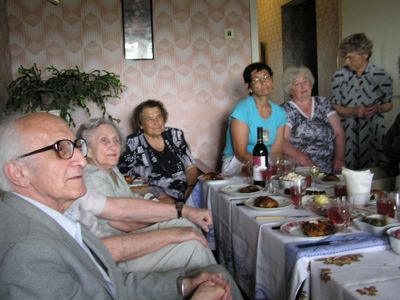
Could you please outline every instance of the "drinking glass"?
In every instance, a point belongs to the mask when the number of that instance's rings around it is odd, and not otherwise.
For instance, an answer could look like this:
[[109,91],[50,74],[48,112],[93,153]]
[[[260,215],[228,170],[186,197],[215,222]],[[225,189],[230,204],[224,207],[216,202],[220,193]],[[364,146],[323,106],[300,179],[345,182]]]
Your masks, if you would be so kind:
[[291,180],[290,194],[292,203],[295,209],[300,208],[302,207],[302,197],[305,193],[306,189],[306,181],[304,180],[293,180],[292,182]]
[[273,171],[269,166],[267,169],[263,171],[263,176],[265,183],[265,190],[269,192],[273,193],[272,190],[272,183]]
[[346,232],[349,230],[347,229],[350,224],[351,220],[351,206],[350,202],[345,198],[347,197],[335,197],[337,198],[333,199],[328,209],[327,215],[329,220],[336,225],[337,225],[340,231]]
[[351,221],[351,206],[350,201],[348,201],[346,197],[340,197],[338,203],[338,210],[340,218],[341,216],[342,222],[340,228],[342,232],[347,232],[349,231],[348,226],[350,225]]
[[278,171],[278,167],[279,161],[281,157],[281,154],[271,153],[268,158],[268,162],[271,175],[277,175]]
[[242,174],[246,179],[246,183],[251,184],[253,181],[253,167],[252,162],[247,162],[243,164],[242,169]]
[[317,165],[313,165],[310,169],[310,174],[312,178],[312,185],[314,185],[315,180],[318,176],[320,171],[319,167]]
[[283,155],[284,156],[281,156],[278,162],[277,171],[278,174],[281,175],[285,175],[291,172],[294,172],[296,165],[295,161],[287,156]]
[[383,196],[378,198],[376,202],[377,213],[380,214],[385,215],[391,218],[395,218],[396,216],[396,209],[397,209],[396,205],[396,201],[395,197],[390,194],[386,194]]
[[347,196],[347,191],[345,183],[341,182],[337,183],[336,183],[334,187],[334,196],[336,197],[340,197]]

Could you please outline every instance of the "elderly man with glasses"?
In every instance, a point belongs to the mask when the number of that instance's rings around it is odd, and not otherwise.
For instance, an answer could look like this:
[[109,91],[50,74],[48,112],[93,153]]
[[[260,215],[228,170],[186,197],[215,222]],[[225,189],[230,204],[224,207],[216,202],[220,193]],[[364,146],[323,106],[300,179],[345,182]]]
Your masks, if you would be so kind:
[[[184,296],[190,296],[194,299],[231,299],[231,290],[235,298],[241,299],[240,293],[228,275],[224,274],[225,279],[215,272],[226,272],[222,267],[214,266],[188,274],[180,269],[164,273],[141,274],[137,273],[124,273],[116,267],[109,252],[105,248],[100,241],[74,219],[66,217],[62,214],[76,199],[85,195],[86,191],[82,176],[86,162],[85,157],[87,150],[85,141],[81,139],[75,140],[74,135],[65,122],[58,117],[45,113],[35,113],[28,115],[3,118],[0,125],[0,163],[2,170],[0,174],[0,189],[6,192],[0,205],[0,299],[177,299]],[[232,283],[232,290],[227,281]]]

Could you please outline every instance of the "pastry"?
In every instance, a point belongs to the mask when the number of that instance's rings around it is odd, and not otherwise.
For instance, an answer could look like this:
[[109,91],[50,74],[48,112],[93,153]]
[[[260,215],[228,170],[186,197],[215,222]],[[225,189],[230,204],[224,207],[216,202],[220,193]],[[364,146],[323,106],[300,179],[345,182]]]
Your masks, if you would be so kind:
[[317,219],[319,220],[314,220],[306,221],[302,223],[302,230],[306,236],[313,237],[323,236],[332,234],[336,232],[337,230],[336,226],[329,220],[325,220]]
[[239,192],[242,193],[247,193],[258,192],[259,190],[259,188],[255,185],[250,185],[243,187],[239,189]]
[[322,181],[329,182],[333,182],[340,181],[340,178],[333,174],[329,174],[325,176],[322,179]]
[[275,208],[279,207],[279,203],[274,199],[268,196],[258,196],[254,201],[254,206],[262,208]]

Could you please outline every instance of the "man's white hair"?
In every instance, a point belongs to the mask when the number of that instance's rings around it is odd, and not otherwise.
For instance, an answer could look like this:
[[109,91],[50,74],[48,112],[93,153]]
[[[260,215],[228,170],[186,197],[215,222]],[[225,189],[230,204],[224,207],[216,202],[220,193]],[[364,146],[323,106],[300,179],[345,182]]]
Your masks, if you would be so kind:
[[4,172],[4,168],[7,162],[16,159],[18,156],[23,154],[24,146],[23,146],[21,133],[18,129],[16,124],[19,119],[25,115],[19,113],[3,115],[0,120],[0,164],[1,168],[0,177],[0,189],[5,192],[11,191],[11,186],[10,182],[6,176]]

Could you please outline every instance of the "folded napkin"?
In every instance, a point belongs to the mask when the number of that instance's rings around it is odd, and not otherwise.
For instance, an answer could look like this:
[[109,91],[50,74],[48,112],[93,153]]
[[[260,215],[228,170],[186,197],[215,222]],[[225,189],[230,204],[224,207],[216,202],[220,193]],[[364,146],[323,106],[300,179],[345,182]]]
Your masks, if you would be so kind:
[[371,189],[372,181],[374,174],[369,170],[355,171],[350,169],[344,168],[342,168],[342,173],[344,177],[348,194],[370,194]]
[[[314,241],[288,243],[285,247],[285,254],[286,262],[285,270],[286,278],[289,280],[295,264],[297,260],[303,257],[308,257],[338,254],[345,251],[357,250],[376,246],[389,245],[388,237],[377,237],[367,233],[362,232],[360,233],[355,233],[343,235],[333,235],[321,240]],[[330,244],[314,245],[314,244],[320,242],[330,242]],[[311,246],[302,248],[298,246],[309,244]]]

